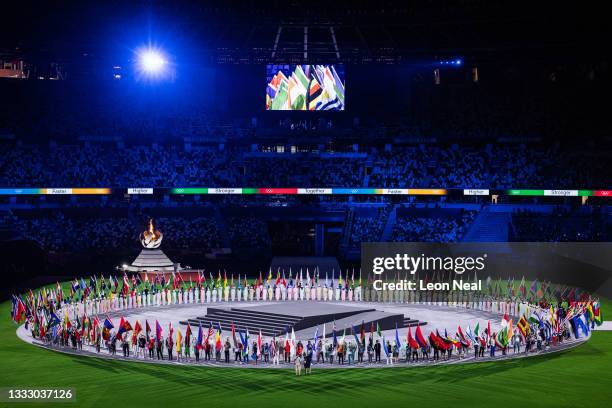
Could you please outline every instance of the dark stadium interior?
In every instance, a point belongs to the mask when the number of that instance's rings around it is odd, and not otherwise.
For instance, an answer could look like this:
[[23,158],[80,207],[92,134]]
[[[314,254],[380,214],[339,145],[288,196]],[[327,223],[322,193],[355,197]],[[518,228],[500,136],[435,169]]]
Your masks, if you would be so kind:
[[[452,1],[305,2],[296,0],[255,5],[245,1],[187,3],[148,1],[32,7],[0,17],[4,29],[0,39],[0,189],[109,188],[113,192],[103,195],[0,194],[0,272],[3,277],[2,297],[19,288],[76,276],[116,272],[115,268],[134,259],[141,247],[138,237],[152,217],[164,235],[163,251],[186,266],[254,275],[268,269],[275,256],[335,256],[342,268],[358,268],[362,242],[530,242],[609,242],[612,234],[612,145],[610,114],[610,48],[602,34],[609,31],[606,14],[596,6],[578,9],[546,2]],[[266,64],[343,64],[346,74],[346,102],[343,111],[265,111]],[[180,194],[174,188],[446,189],[444,195],[341,194]],[[134,50],[148,40],[166,50],[171,71],[158,81],[142,80],[134,69]],[[602,194],[559,196],[507,194],[510,189],[598,191]],[[151,195],[127,194],[127,188],[154,188]],[[463,189],[487,189],[484,195],[465,195]]]

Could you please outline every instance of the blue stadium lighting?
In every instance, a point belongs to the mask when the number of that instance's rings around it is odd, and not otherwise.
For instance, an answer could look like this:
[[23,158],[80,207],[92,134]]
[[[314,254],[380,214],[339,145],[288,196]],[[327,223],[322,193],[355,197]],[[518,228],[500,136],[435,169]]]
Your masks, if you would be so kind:
[[138,79],[145,80],[159,79],[163,77],[173,76],[171,74],[172,70],[170,61],[167,56],[167,54],[160,49],[149,45],[140,49],[135,52],[135,66]]
[[159,72],[163,70],[164,66],[166,65],[166,61],[162,54],[155,50],[149,49],[139,54],[139,64],[143,71],[154,74]]
[[460,59],[447,60],[443,60],[438,63],[441,65],[447,65],[458,66],[462,65],[462,59],[458,58]]

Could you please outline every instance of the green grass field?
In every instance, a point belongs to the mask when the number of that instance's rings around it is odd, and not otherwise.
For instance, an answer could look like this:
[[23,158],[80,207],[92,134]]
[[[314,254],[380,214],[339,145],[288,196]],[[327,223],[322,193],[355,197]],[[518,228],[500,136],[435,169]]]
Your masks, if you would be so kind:
[[[92,407],[117,405],[158,407],[176,404],[180,406],[247,407],[350,406],[387,406],[404,407],[411,403],[421,408],[459,406],[481,407],[529,406],[574,407],[578,406],[599,407],[609,406],[612,390],[604,384],[612,384],[612,332],[595,332],[589,342],[575,349],[546,356],[502,362],[433,367],[382,369],[344,369],[314,370],[311,376],[296,378],[290,370],[241,369],[171,366],[135,363],[65,355],[26,344],[15,336],[16,325],[10,320],[10,302],[4,302],[0,307],[0,387],[69,387],[76,390],[77,402],[65,405]],[[3,406],[28,406],[22,402]],[[607,302],[604,313],[610,309]]]

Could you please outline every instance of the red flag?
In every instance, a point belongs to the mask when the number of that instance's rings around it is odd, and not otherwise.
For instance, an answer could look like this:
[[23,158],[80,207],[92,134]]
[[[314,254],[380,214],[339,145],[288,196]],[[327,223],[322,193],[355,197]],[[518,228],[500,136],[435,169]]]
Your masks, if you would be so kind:
[[409,326],[408,328],[407,341],[411,349],[417,349],[419,348],[419,344],[416,342],[412,336],[411,331],[411,327]]
[[471,345],[471,342],[464,334],[460,326],[458,326],[458,333],[460,337],[462,343],[463,343],[468,347],[472,346]]
[[25,315],[25,310],[26,312],[25,306],[23,302],[20,298],[18,298],[16,304],[16,308],[13,316],[13,320],[18,323],[21,323],[22,319],[24,319]]
[[441,338],[432,331],[429,336],[431,341],[435,347],[441,350],[447,351],[451,346],[452,348],[452,344],[447,343]]
[[132,343],[135,344],[136,342],[136,340],[139,334],[142,330],[142,328],[138,320],[137,320],[134,327],[132,337]]
[[262,351],[262,336],[261,329],[260,329],[257,342],[257,356],[261,355]]
[[417,326],[416,333],[415,332],[416,340],[416,341],[420,347],[427,347],[427,343],[424,337],[423,336],[420,326]]
[[133,329],[131,325],[127,320],[122,317],[119,324],[119,327],[117,333],[117,337],[120,338],[121,338],[122,334]]
[[99,318],[96,316],[93,322],[92,329],[92,341],[94,341],[95,342],[97,338],[97,329],[99,325]]
[[208,330],[206,338],[205,343],[208,343],[210,336],[211,336],[215,333],[214,332],[212,325],[212,322],[211,322]]

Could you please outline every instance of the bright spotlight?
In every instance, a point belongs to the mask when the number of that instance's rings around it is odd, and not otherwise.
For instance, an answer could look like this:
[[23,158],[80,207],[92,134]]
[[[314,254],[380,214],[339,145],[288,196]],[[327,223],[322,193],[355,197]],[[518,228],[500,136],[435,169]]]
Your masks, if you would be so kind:
[[166,63],[166,61],[162,55],[158,52],[154,50],[147,50],[140,54],[140,64],[144,72],[157,73],[161,71]]
[[145,46],[135,51],[135,67],[137,80],[140,80],[148,82],[163,79],[174,80],[174,71],[172,62],[165,52],[159,48],[151,46]]

